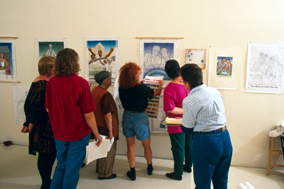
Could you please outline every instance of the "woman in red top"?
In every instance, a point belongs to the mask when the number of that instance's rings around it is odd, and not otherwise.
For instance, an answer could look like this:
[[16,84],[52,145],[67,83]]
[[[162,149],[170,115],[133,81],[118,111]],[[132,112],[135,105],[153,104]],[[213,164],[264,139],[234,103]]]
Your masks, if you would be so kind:
[[93,132],[96,140],[98,140],[97,146],[101,143],[102,139],[98,133],[97,126],[94,114],[95,106],[88,82],[77,74],[80,69],[78,61],[79,59],[78,53],[71,49],[67,48],[58,52],[55,65],[55,76],[51,78],[47,85],[46,94],[46,109],[48,110],[51,124],[54,134],[57,152],[57,165],[53,177],[51,188],[72,189],[76,188],[79,178],[79,173],[81,166],[83,163],[86,151],[86,146],[88,145],[90,137],[90,133]]

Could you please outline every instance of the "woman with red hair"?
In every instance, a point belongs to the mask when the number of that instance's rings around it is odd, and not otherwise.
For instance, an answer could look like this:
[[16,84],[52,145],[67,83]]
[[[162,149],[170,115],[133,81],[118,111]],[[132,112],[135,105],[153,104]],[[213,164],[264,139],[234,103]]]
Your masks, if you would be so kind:
[[148,100],[160,95],[162,89],[163,81],[161,81],[159,86],[157,90],[154,90],[142,83],[142,81],[139,82],[141,72],[141,68],[134,63],[130,62],[124,65],[120,70],[119,83],[119,94],[121,101],[124,110],[122,123],[123,127],[123,133],[126,138],[127,142],[127,155],[130,168],[130,171],[127,172],[127,176],[132,180],[136,180],[135,161],[135,135],[138,140],[142,141],[142,145],[144,149],[144,155],[148,165],[147,169],[148,175],[151,175],[153,170],[152,163],[152,153],[150,145],[151,140],[150,135],[149,120],[146,111],[145,111],[148,105]]

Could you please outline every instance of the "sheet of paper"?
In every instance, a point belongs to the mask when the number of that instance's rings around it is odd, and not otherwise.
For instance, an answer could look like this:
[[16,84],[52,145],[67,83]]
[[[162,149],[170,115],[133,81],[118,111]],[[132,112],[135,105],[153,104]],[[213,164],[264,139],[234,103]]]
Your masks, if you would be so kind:
[[108,152],[109,152],[114,142],[114,136],[111,141],[110,139],[108,150]]
[[96,145],[97,141],[90,142],[88,146],[86,146],[86,151],[85,162],[87,166],[90,162],[91,162],[97,159],[103,158],[106,157],[108,152],[110,140],[108,139],[103,139],[103,140],[99,147]]

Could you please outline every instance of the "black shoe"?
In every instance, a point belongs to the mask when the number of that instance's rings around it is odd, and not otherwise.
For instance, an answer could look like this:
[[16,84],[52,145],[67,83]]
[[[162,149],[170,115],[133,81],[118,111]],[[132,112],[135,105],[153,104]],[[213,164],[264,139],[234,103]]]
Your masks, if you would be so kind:
[[175,180],[180,180],[178,181],[182,180],[182,175],[179,175],[174,172],[170,173],[166,173],[166,175],[167,177]]
[[128,171],[127,174],[127,176],[133,181],[137,180],[136,179],[136,173],[131,173],[131,171]]
[[117,175],[115,174],[113,174],[108,177],[98,177],[99,181],[100,180],[113,179],[117,177]]
[[84,162],[81,166],[81,168],[85,167],[86,164]]
[[147,170],[148,174],[148,175],[152,175],[153,169],[153,168],[152,164],[148,164]]
[[191,167],[187,167],[186,165],[183,165],[183,170],[188,173],[191,173],[192,171]]

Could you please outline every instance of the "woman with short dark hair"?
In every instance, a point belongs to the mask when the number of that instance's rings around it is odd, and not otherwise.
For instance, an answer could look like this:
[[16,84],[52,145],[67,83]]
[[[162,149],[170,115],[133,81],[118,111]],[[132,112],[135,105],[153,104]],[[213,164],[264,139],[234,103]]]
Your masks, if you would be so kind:
[[[173,154],[174,166],[174,172],[165,174],[166,176],[172,179],[177,180],[182,180],[183,171],[187,172],[191,172],[192,162],[192,134],[187,134],[183,132],[179,125],[174,126],[167,126],[167,130],[169,134],[171,142],[172,147],[171,148]],[[164,109],[166,116],[170,118],[174,118],[178,117],[182,118],[183,114],[183,110],[182,103],[184,98],[189,94],[189,90],[187,90],[181,82],[181,76],[179,75],[179,71],[180,67],[178,62],[175,60],[168,60],[165,66],[165,70],[167,74],[172,80],[172,82],[168,84],[164,91]],[[185,164],[183,165],[184,160]]]

